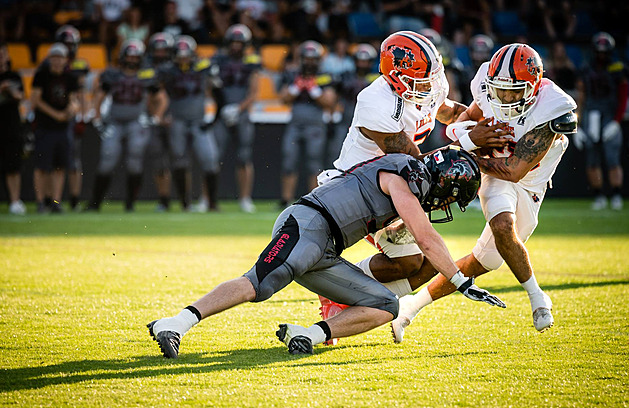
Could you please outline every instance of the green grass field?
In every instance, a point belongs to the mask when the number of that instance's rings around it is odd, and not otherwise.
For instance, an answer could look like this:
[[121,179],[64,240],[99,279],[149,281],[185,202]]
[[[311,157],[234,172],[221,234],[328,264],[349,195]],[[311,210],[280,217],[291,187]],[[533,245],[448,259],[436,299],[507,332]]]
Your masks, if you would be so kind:
[[[184,337],[179,360],[164,360],[145,328],[147,321],[174,314],[221,282],[246,272],[268,242],[276,214],[271,203],[259,203],[256,215],[239,214],[234,203],[224,203],[220,214],[152,213],[153,204],[143,204],[135,214],[124,214],[121,204],[112,204],[100,214],[83,214],[8,216],[6,204],[0,208],[0,404],[26,406],[152,406],[399,407],[444,406],[501,407],[591,406],[612,407],[629,405],[629,210],[589,212],[589,201],[548,200],[542,207],[539,228],[527,244],[538,280],[554,301],[555,327],[541,335],[534,330],[528,298],[506,266],[478,280],[479,285],[500,296],[509,306],[503,310],[472,302],[457,293],[426,308],[408,329],[404,344],[393,345],[388,326],[341,341],[337,347],[316,346],[314,356],[291,356],[274,335],[278,323],[311,324],[318,320],[317,297],[294,283],[263,304],[246,304],[205,320]],[[468,254],[484,224],[481,212],[455,213],[455,222],[438,227],[455,258]],[[352,262],[373,253],[368,244],[360,243],[343,254]]]

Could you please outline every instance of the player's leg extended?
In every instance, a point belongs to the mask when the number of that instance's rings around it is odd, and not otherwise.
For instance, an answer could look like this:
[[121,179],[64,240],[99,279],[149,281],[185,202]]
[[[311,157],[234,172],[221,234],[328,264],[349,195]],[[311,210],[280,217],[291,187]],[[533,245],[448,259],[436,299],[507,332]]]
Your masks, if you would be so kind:
[[[200,320],[247,301],[263,302],[292,281],[294,274],[301,274],[313,266],[321,259],[325,259],[322,249],[329,238],[324,227],[326,221],[314,210],[300,206],[293,206],[284,211],[278,218],[273,229],[273,238],[269,244],[262,252],[255,265],[243,276],[223,283],[185,309],[176,316],[157,320],[148,324],[150,333],[158,343],[166,358],[177,358],[181,338]],[[299,223],[312,227],[314,217],[320,217],[317,221],[323,226],[316,231],[299,229]]]

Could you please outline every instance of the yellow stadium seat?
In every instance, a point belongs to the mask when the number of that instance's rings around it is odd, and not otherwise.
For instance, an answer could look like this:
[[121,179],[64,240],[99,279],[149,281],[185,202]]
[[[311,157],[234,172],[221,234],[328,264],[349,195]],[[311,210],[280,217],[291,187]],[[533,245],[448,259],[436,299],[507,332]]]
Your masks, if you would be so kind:
[[46,58],[48,51],[50,48],[52,44],[40,44],[38,47],[36,55],[36,59],[37,65],[41,64],[42,61]]
[[92,69],[101,70],[107,68],[107,54],[104,45],[100,44],[81,44],[78,49],[77,53],[77,57],[87,60],[91,70]]
[[16,70],[21,69],[25,69],[32,68],[35,66],[31,60],[30,51],[26,44],[16,43],[9,43],[7,46],[11,61],[12,69]]
[[270,100],[277,99],[278,97],[273,80],[270,76],[263,73],[259,74],[258,91],[258,95],[257,100]]
[[59,25],[63,25],[71,21],[77,21],[83,19],[83,12],[79,11],[59,11],[54,14],[53,20]]
[[284,61],[289,51],[289,46],[284,44],[270,44],[268,45],[263,45],[260,50],[262,61],[263,67],[269,70],[275,71],[279,71],[282,69]]
[[217,50],[217,46],[213,45],[199,45],[197,48],[197,53],[199,57],[206,58],[210,58],[215,54]]

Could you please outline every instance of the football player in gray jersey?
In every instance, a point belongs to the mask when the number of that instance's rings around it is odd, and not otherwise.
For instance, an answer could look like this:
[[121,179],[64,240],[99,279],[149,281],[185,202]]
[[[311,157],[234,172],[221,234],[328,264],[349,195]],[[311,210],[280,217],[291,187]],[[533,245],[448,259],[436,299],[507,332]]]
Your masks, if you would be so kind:
[[210,59],[196,59],[196,42],[191,36],[183,35],[175,39],[174,62],[160,67],[158,76],[161,86],[166,91],[169,101],[169,112],[172,118],[169,128],[169,144],[172,155],[173,179],[181,200],[183,209],[188,210],[190,199],[189,173],[190,159],[187,146],[192,145],[192,149],[204,174],[204,181],[208,190],[210,211],[217,209],[217,196],[219,161],[219,155],[217,145],[213,134],[210,130],[209,124],[204,121],[205,111],[205,100],[211,90],[220,87],[220,79],[218,75],[218,67],[211,64]]
[[258,91],[258,73],[261,68],[261,57],[254,53],[246,53],[246,48],[250,45],[252,34],[248,27],[242,24],[230,26],[225,35],[227,45],[226,49],[219,52],[213,59],[213,64],[218,65],[222,84],[221,89],[224,105],[218,113],[215,130],[221,156],[224,156],[228,144],[230,140],[236,144],[236,176],[239,187],[239,202],[241,210],[248,213],[255,212],[255,207],[251,198],[254,176],[254,170],[252,160],[252,151],[254,139],[254,124],[250,121],[248,111],[255,99]]
[[424,158],[423,162],[404,154],[385,155],[360,163],[308,194],[283,211],[275,222],[272,240],[249,271],[242,276],[223,283],[175,316],[154,321],[148,324],[149,332],[158,343],[165,358],[177,358],[182,336],[200,320],[245,302],[260,302],[266,300],[293,281],[325,297],[350,306],[338,314],[308,328],[290,324],[281,324],[276,334],[287,346],[290,354],[313,354],[313,346],[335,337],[346,337],[370,330],[392,320],[398,313],[398,299],[390,290],[362,272],[359,268],[340,257],[343,250],[361,240],[368,232],[382,229],[398,218],[402,219],[429,260],[469,299],[506,308],[501,300],[476,286],[472,278],[464,277],[455,264],[443,240],[435,230],[425,212],[447,207],[455,201],[463,208],[476,196],[480,183],[480,171],[473,158],[457,148],[446,148]]
[[[97,90],[95,116],[92,122],[101,137],[100,158],[92,198],[86,210],[99,210],[123,150],[122,143],[126,140],[127,193],[125,206],[127,211],[133,211],[133,206],[139,192],[142,176],[144,155],[149,139],[149,118],[147,114],[147,97],[155,96],[155,79],[153,70],[140,70],[141,63],[145,48],[141,41],[133,39],[124,42],[120,51],[120,68],[109,68],[100,76],[100,91]],[[101,120],[101,108],[107,96],[111,96],[111,104],[105,117]]]

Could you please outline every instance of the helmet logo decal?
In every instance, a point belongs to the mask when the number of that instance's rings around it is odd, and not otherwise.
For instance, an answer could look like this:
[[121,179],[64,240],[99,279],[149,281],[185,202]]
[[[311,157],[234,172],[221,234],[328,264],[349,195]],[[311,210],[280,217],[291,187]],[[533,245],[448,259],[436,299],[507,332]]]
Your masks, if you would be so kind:
[[415,61],[415,56],[411,50],[406,48],[399,47],[394,45],[390,49],[393,55],[393,64],[395,68],[400,69],[407,69],[411,67]]
[[531,75],[536,76],[539,70],[539,69],[533,57],[529,56],[526,61],[526,64],[527,70]]
[[466,171],[470,165],[464,160],[454,160],[450,162],[452,165],[445,174],[455,177],[458,176],[466,180],[466,181],[470,181],[472,176],[472,172]]

